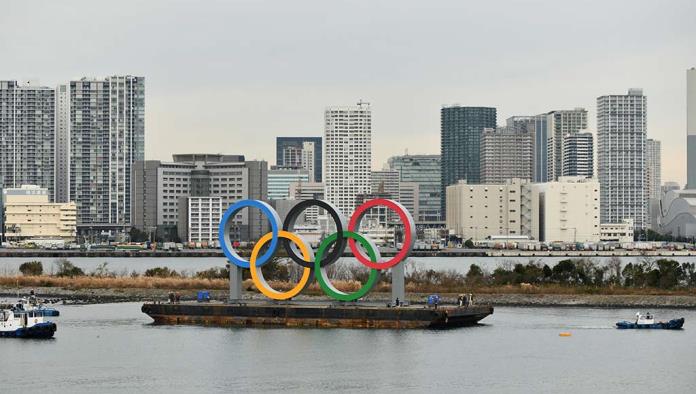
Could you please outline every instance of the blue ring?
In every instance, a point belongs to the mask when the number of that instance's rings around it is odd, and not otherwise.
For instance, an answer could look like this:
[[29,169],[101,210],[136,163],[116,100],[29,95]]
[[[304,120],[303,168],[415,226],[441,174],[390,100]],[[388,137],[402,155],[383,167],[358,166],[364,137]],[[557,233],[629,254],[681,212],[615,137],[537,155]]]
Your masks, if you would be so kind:
[[272,237],[270,245],[267,251],[255,261],[257,266],[261,266],[267,263],[274,255],[279,242],[279,238],[278,234],[281,227],[281,222],[278,213],[268,204],[262,201],[256,200],[241,200],[228,208],[225,212],[220,222],[219,229],[219,239],[222,250],[229,261],[241,268],[250,268],[249,261],[242,259],[234,249],[230,241],[228,224],[231,225],[231,221],[238,212],[244,208],[257,208],[267,217],[271,225]]

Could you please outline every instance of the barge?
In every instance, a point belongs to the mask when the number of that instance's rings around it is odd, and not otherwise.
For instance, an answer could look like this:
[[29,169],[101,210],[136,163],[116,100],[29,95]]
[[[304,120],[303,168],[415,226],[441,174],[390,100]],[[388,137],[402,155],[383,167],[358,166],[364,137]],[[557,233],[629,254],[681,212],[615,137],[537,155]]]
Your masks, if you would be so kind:
[[248,302],[234,304],[212,303],[145,303],[140,310],[152,318],[155,324],[186,324],[237,327],[296,327],[319,328],[374,328],[397,329],[430,328],[442,329],[473,325],[493,313],[493,307],[485,305],[427,307],[422,305],[393,307],[376,305],[358,304],[295,302],[287,303]]

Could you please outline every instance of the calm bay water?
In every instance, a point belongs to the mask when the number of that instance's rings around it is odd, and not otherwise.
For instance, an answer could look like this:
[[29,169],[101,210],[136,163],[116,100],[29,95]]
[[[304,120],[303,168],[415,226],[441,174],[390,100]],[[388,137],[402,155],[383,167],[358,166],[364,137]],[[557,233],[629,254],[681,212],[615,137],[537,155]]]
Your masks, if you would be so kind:
[[[31,391],[84,393],[179,392],[430,392],[695,392],[696,385],[696,311],[652,310],[659,318],[686,317],[686,328],[680,331],[640,330],[619,331],[613,328],[614,321],[634,316],[635,310],[527,308],[499,308],[479,326],[445,331],[420,330],[272,329],[239,329],[187,326],[154,326],[137,303],[78,306],[61,306],[56,338],[48,341],[0,339],[0,369],[6,377],[26,381]],[[561,331],[570,331],[573,337],[558,337]]]
[[[227,259],[220,257],[140,257],[136,258],[120,257],[96,257],[70,257],[70,261],[88,273],[92,271],[104,262],[108,263],[107,268],[119,274],[127,274],[133,271],[140,273],[149,268],[164,266],[177,270],[192,273],[214,267],[224,267]],[[473,263],[491,271],[501,264],[512,262],[526,263],[532,260],[553,266],[559,261],[569,257],[546,257],[542,258],[512,257],[420,257],[408,259],[409,264],[414,264],[423,268],[430,268],[443,270],[452,269],[465,273]],[[10,258],[0,258],[0,275],[14,275],[18,273],[18,267],[24,262],[34,260],[42,261],[45,272],[50,273],[57,258],[42,258],[12,257]],[[696,256],[677,256],[668,258],[683,262],[689,262],[696,263]],[[620,257],[623,264],[633,263],[641,261],[643,257]],[[608,261],[609,257],[592,257],[593,261],[602,262]],[[351,258],[342,258],[341,261],[356,261]]]

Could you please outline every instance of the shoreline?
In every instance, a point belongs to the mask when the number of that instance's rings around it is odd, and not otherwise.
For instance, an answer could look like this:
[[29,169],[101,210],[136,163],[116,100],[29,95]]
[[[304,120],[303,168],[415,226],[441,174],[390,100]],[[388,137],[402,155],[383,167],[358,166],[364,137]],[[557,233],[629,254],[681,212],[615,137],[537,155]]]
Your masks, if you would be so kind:
[[[669,250],[665,249],[657,250],[629,250],[623,249],[603,251],[534,251],[514,249],[441,249],[439,250],[414,250],[410,253],[410,257],[466,257],[493,258],[577,258],[608,257],[651,257],[655,258],[692,257],[696,256],[696,250]],[[59,258],[76,257],[97,258],[101,257],[124,258],[198,258],[203,257],[226,258],[221,249],[190,249],[179,251],[151,250],[68,250],[33,249],[16,249],[0,248],[0,257],[41,258]],[[390,257],[396,254],[397,250],[383,250],[380,255]],[[240,255],[246,257],[250,254],[250,250],[240,250]],[[353,257],[349,252],[345,252],[342,257]]]
[[[696,309],[696,295],[611,295],[589,294],[546,294],[500,293],[480,294],[474,293],[476,303],[500,307],[541,307],[631,309]],[[12,299],[28,295],[32,289],[40,299],[56,300],[64,304],[95,304],[129,302],[142,302],[153,301],[166,302],[169,290],[163,289],[122,288],[118,289],[96,289],[92,288],[76,289],[57,287],[16,287],[0,286],[0,299]],[[407,295],[408,302],[415,305],[425,304],[427,293],[412,293]],[[372,293],[364,301],[389,303],[389,293]],[[211,300],[227,301],[228,290],[210,290]],[[183,301],[195,301],[196,290],[178,290]],[[295,298],[296,301],[326,301],[326,296],[302,295]],[[442,305],[456,303],[457,294],[449,293],[441,293]],[[265,300],[260,293],[245,290],[243,297],[250,300]]]

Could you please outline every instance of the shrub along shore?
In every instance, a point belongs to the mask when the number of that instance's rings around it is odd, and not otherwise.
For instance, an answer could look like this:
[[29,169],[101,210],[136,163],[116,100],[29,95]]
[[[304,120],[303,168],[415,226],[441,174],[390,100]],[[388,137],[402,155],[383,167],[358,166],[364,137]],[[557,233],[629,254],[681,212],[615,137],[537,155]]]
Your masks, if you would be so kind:
[[[679,263],[673,260],[647,258],[638,263],[623,264],[619,257],[602,264],[584,258],[563,260],[551,268],[540,261],[530,261],[525,264],[504,261],[490,272],[473,263],[466,274],[452,270],[425,269],[410,262],[406,268],[406,290],[412,302],[419,301],[428,294],[437,293],[455,299],[458,293],[475,293],[481,301],[501,305],[541,305],[634,306],[638,305],[696,307],[696,266],[692,263]],[[219,299],[226,299],[229,271],[223,267],[194,272],[178,272],[165,266],[148,269],[143,272],[113,272],[105,262],[89,273],[64,258],[54,261],[50,275],[39,261],[32,261],[20,265],[20,275],[0,277],[0,295],[15,295],[26,289],[37,289],[37,294],[50,298],[61,297],[78,299],[103,294],[103,302],[154,299],[165,296],[168,291],[180,291],[185,299],[193,297],[197,290],[213,290]],[[329,274],[337,288],[343,291],[356,291],[367,278],[368,270],[362,266],[339,262],[329,267]],[[283,259],[277,259],[263,267],[265,277],[274,289],[283,290],[290,289],[300,274],[300,267]],[[388,271],[382,273],[382,279],[368,298],[375,300],[389,299],[391,277]],[[305,298],[324,294],[314,282],[303,294]],[[257,293],[250,279],[245,276],[244,287],[252,295]]]

